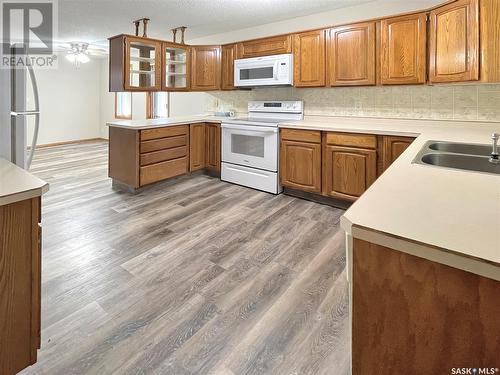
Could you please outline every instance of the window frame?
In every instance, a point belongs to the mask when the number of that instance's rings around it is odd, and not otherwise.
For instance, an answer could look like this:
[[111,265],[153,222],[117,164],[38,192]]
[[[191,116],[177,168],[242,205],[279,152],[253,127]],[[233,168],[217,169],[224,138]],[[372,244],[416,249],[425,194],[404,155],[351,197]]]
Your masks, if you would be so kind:
[[[152,119],[159,118],[161,117],[154,117],[155,113],[154,102],[154,95],[160,92],[147,92],[146,95],[146,118],[148,119]],[[170,112],[170,108],[168,92],[164,92],[167,96],[166,100],[167,110],[166,108],[167,113],[167,117],[168,117]]]
[[[115,119],[131,120],[132,118],[132,93],[128,92],[115,92],[115,100],[114,115]],[[122,93],[125,93],[130,94],[130,115],[126,116],[127,115],[119,115],[118,112],[118,95]]]

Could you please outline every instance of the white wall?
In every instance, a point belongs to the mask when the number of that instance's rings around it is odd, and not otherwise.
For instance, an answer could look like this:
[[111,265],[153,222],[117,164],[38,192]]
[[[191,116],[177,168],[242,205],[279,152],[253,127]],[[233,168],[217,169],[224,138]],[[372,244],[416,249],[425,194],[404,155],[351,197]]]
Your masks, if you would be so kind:
[[[99,137],[108,139],[108,127],[106,126],[106,122],[118,120],[114,117],[115,111],[115,93],[109,91],[109,74],[108,72],[109,68],[108,59],[106,58],[100,60],[100,73],[101,77],[99,89],[100,101],[99,117],[98,121]],[[141,120],[146,118],[146,94],[142,92],[134,92],[132,95],[132,120]]]
[[106,122],[115,120],[114,116],[115,94],[109,92],[109,72],[108,59],[107,58],[100,60],[100,73],[101,77],[100,84],[100,106],[99,110],[100,114],[99,123],[99,129],[100,137],[108,138],[108,129],[106,125]]
[[202,114],[206,112],[206,103],[210,98],[209,94],[202,92],[173,92],[169,94],[170,104],[170,116],[186,116],[193,115]]
[[[68,141],[100,137],[99,123],[100,111],[100,85],[102,80],[100,59],[93,58],[89,63],[83,64],[77,69],[60,54],[57,69],[35,69],[39,92],[41,116],[38,143],[40,145]],[[33,123],[28,125],[28,140],[32,139]],[[28,89],[28,102],[33,102],[32,91]]]

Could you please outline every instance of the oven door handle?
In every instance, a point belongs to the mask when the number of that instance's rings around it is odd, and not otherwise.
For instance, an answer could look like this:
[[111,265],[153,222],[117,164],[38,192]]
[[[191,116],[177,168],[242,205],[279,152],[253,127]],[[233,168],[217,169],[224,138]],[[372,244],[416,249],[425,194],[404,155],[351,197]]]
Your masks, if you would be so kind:
[[243,131],[247,132],[252,131],[250,132],[267,133],[278,133],[278,128],[276,127],[271,128],[271,127],[243,125],[224,124],[224,123],[220,126],[225,129],[230,129]]

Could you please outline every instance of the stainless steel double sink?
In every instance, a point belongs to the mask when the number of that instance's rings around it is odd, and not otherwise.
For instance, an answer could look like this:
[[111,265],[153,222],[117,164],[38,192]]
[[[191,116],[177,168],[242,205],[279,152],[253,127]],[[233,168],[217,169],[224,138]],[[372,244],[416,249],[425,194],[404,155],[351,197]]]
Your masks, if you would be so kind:
[[413,162],[419,164],[429,165],[448,168],[494,174],[500,174],[500,164],[496,164],[489,161],[489,157],[493,146],[485,144],[476,144],[458,143],[438,141],[427,141],[417,155]]

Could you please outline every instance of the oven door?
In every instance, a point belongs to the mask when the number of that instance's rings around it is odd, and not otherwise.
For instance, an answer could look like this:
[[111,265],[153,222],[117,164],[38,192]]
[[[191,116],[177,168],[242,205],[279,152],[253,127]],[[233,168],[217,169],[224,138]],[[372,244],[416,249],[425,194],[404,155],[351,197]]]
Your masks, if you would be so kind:
[[275,172],[278,170],[278,127],[255,126],[247,125],[228,124],[222,123],[222,161],[229,163]]

